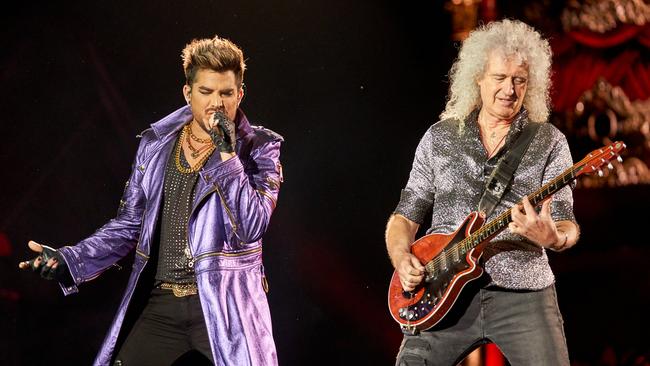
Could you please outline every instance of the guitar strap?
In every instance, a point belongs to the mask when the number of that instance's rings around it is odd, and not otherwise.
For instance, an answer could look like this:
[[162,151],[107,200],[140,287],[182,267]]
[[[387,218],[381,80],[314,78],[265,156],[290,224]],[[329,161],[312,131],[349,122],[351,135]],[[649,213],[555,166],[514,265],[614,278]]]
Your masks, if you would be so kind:
[[517,168],[522,158],[542,123],[528,122],[511,148],[499,161],[497,166],[493,171],[489,178],[484,192],[480,200],[478,209],[485,213],[485,218],[489,216],[500,201],[503,195],[509,186],[514,172]]

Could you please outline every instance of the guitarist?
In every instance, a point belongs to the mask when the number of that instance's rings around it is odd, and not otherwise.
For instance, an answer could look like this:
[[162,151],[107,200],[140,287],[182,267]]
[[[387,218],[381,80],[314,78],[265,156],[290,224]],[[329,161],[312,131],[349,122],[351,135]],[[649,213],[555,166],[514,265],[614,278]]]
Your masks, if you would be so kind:
[[494,342],[512,365],[570,365],[561,315],[558,308],[553,276],[545,250],[562,251],[576,244],[580,230],[575,221],[571,188],[566,185],[536,210],[525,197],[573,165],[566,137],[548,122],[551,55],[549,43],[534,29],[519,21],[505,20],[491,23],[472,32],[463,43],[457,59],[451,69],[449,97],[440,121],[429,128],[418,145],[409,179],[386,229],[386,241],[389,256],[405,291],[414,290],[424,279],[424,266],[409,250],[427,213],[432,211],[432,223],[427,233],[453,233],[470,213],[477,210],[488,179],[502,157],[515,142],[527,124],[536,123],[540,125],[503,194],[488,217],[487,221],[512,207],[512,223],[486,246],[480,263],[487,274],[466,286],[448,314],[436,325],[425,331],[405,335],[395,365],[455,365],[480,344]]

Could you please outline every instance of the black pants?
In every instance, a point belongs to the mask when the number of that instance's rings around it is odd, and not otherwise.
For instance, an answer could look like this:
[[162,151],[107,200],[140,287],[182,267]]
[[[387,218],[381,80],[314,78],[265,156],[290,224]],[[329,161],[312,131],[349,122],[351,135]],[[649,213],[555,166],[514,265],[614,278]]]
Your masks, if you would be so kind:
[[213,364],[210,344],[201,306],[198,295],[179,297],[174,296],[171,290],[155,289],[151,293],[147,304],[139,318],[135,323],[118,354],[115,364],[124,366],[165,365],[209,365]]

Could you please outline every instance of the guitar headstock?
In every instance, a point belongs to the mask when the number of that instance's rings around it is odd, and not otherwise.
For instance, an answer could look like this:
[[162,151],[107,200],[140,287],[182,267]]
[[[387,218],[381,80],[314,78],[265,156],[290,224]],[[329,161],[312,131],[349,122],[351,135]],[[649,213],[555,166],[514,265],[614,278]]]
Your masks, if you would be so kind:
[[611,161],[615,159],[622,163],[622,159],[620,156],[620,152],[624,150],[627,146],[621,141],[617,141],[595,150],[588,154],[579,164],[582,165],[582,169],[579,170],[576,175],[587,174],[593,174],[595,171],[599,176],[603,176],[602,167],[606,166],[610,169],[612,169]]

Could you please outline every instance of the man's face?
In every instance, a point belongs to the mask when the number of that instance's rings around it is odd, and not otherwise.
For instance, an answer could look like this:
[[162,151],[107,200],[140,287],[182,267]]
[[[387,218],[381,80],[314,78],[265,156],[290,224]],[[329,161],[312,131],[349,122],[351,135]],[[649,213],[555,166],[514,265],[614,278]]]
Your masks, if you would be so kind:
[[208,130],[211,125],[211,119],[216,110],[222,109],[230,120],[234,121],[239,104],[243,96],[243,90],[237,87],[236,78],[234,72],[230,70],[223,72],[219,72],[208,69],[199,69],[196,73],[192,86],[184,85],[183,92],[186,99],[189,103],[195,120],[201,124],[204,129]]
[[528,66],[517,61],[515,57],[504,57],[500,52],[491,52],[489,56],[486,69],[484,75],[478,81],[481,96],[483,112],[487,112],[491,116],[503,120],[511,120],[520,110],[527,90],[528,72]]

